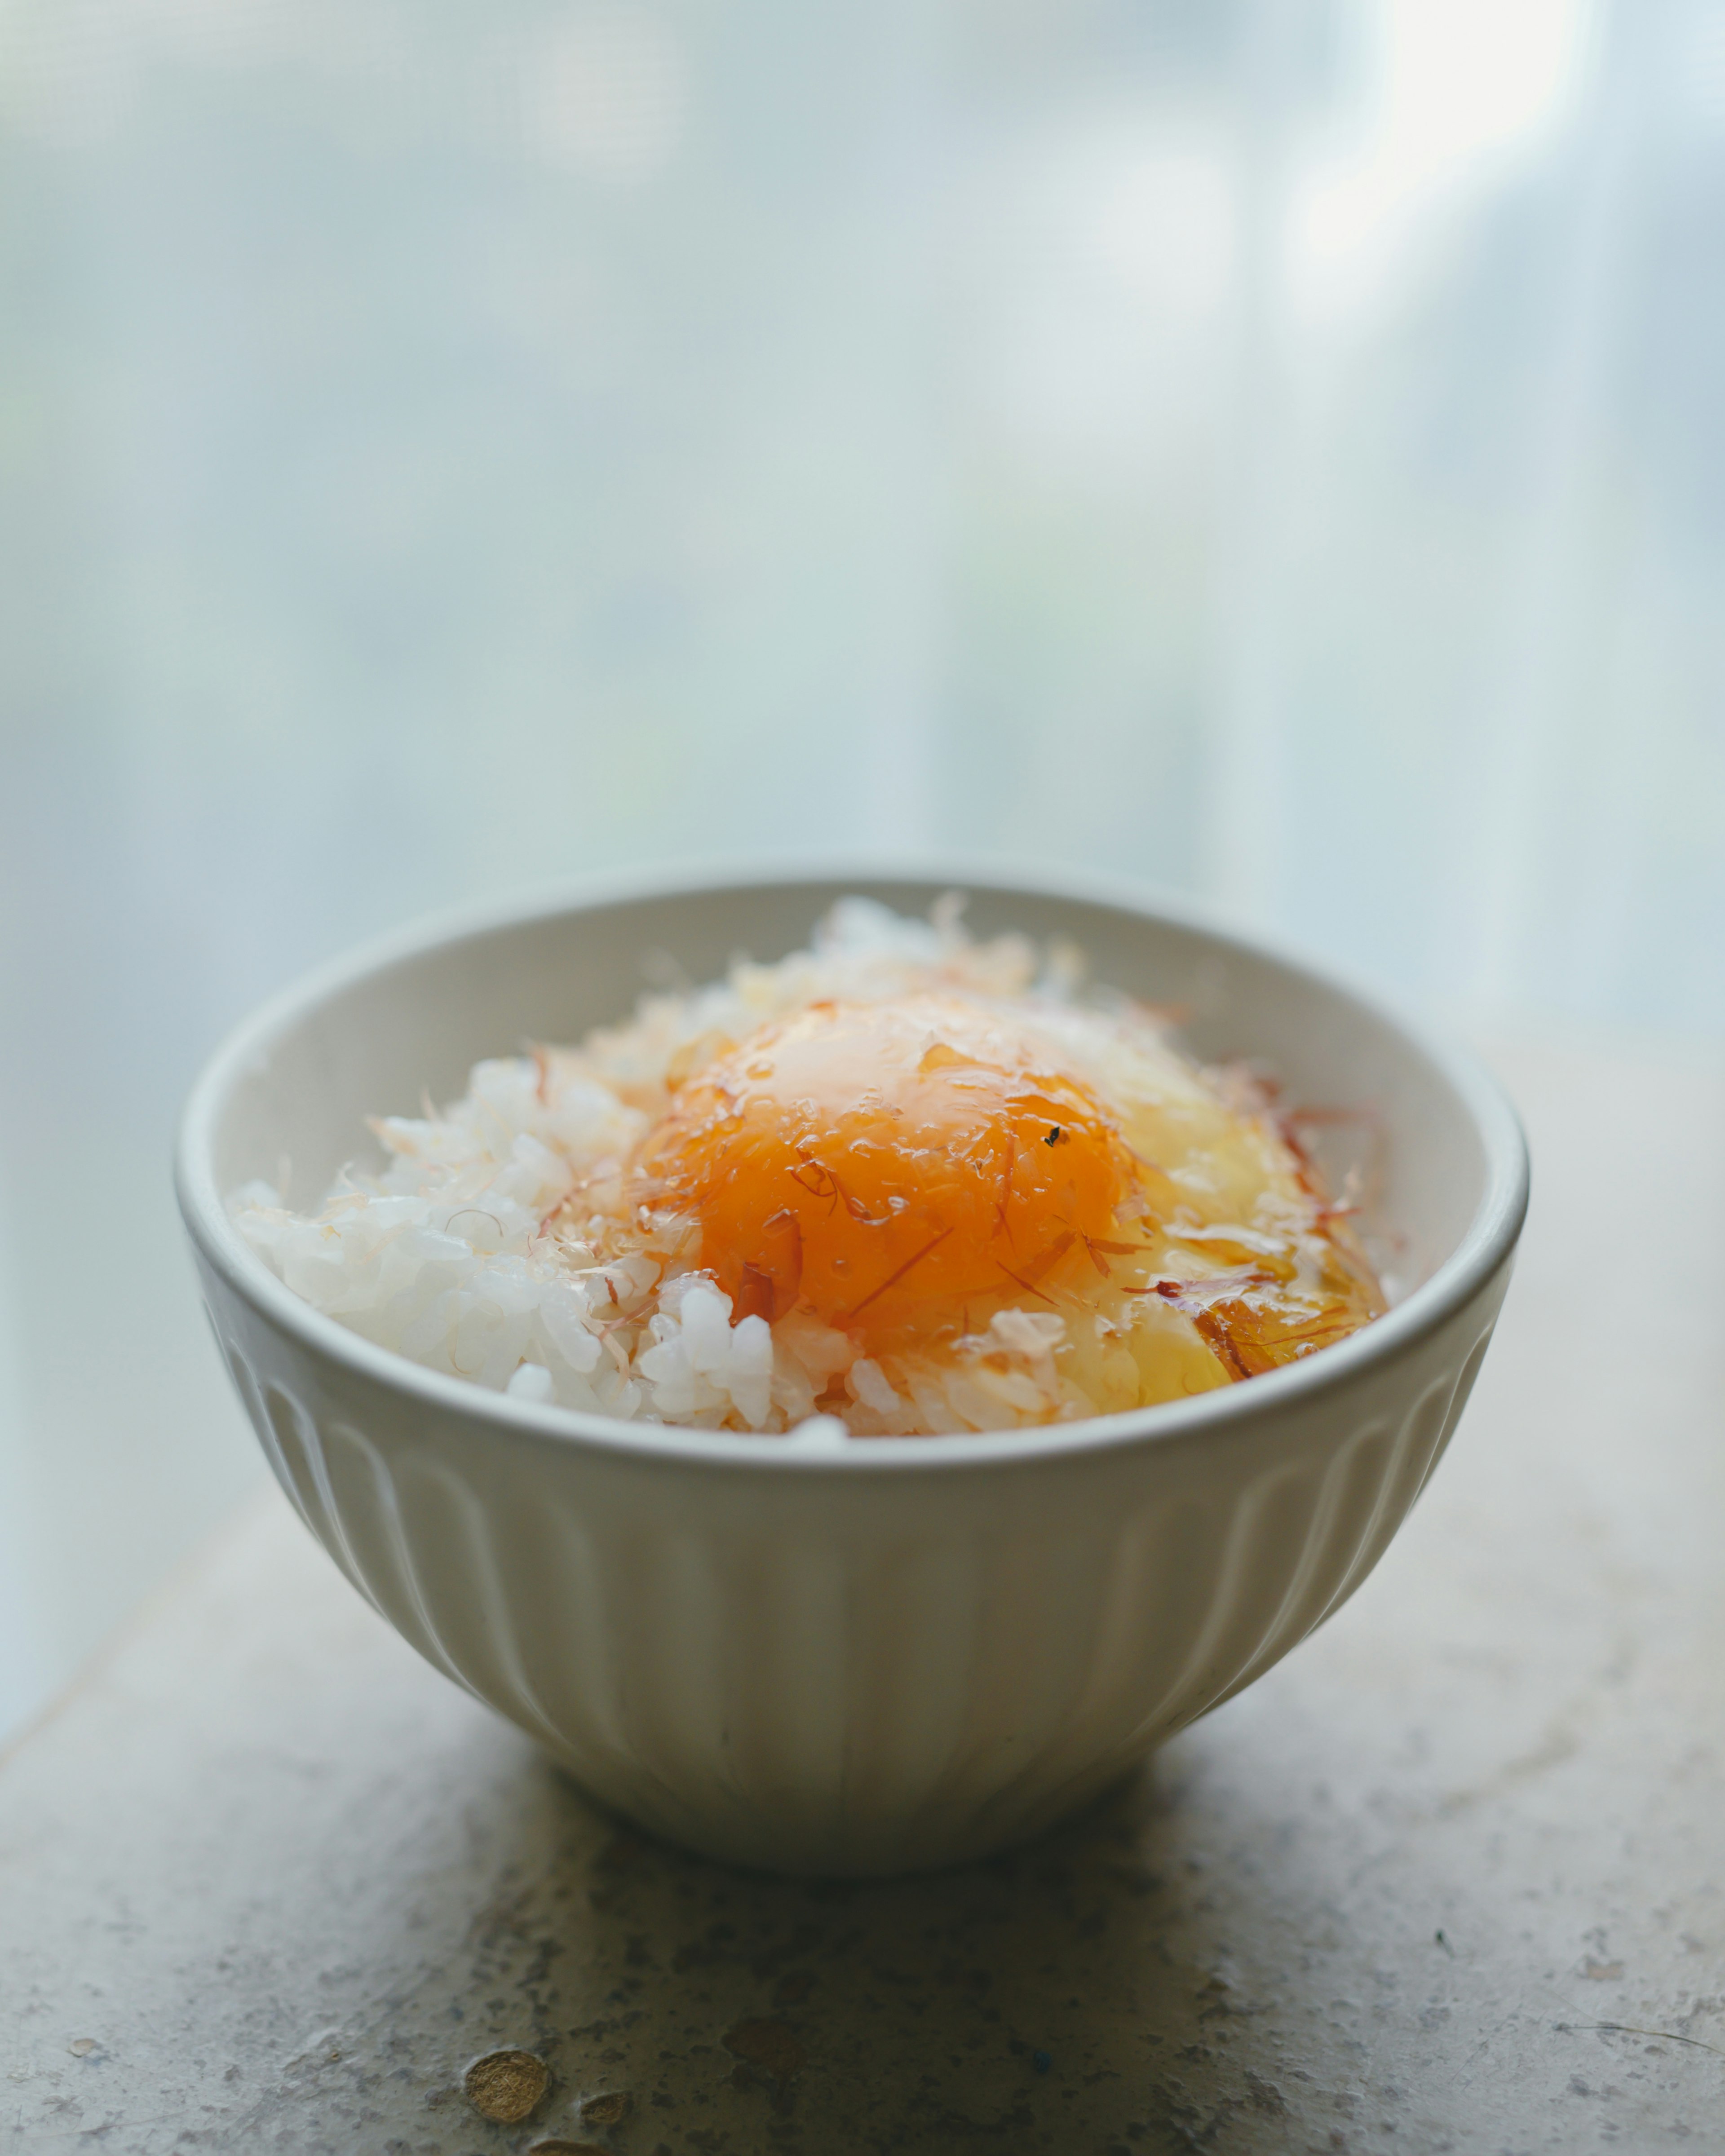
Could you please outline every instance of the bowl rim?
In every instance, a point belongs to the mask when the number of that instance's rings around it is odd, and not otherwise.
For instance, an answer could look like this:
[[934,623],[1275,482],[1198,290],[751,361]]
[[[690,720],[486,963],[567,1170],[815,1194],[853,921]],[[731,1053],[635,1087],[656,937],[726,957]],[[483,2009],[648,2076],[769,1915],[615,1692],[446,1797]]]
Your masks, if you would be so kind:
[[[1507,1096],[1473,1053],[1407,1015],[1393,998],[1207,910],[1133,880],[966,856],[855,854],[579,876],[511,897],[441,909],[372,939],[300,976],[234,1027],[208,1058],[185,1100],[175,1144],[174,1186],[185,1226],[198,1252],[236,1295],[300,1344],[361,1377],[506,1438],[720,1471],[891,1476],[1071,1460],[1200,1437],[1209,1445],[1239,1436],[1399,1358],[1474,1298],[1512,1256],[1527,1209],[1530,1173],[1525,1134]],[[1307,1360],[1185,1399],[1025,1430],[865,1440],[829,1445],[789,1445],[783,1436],[629,1421],[516,1399],[433,1370],[364,1338],[300,1298],[250,1249],[230,1219],[213,1168],[213,1134],[234,1086],[272,1045],[318,1005],[373,975],[437,949],[567,915],[642,901],[772,890],[813,881],[834,891],[892,884],[1084,903],[1177,927],[1337,995],[1395,1034],[1437,1070],[1468,1112],[1486,1158],[1485,1183],[1474,1215],[1447,1258],[1389,1312]]]

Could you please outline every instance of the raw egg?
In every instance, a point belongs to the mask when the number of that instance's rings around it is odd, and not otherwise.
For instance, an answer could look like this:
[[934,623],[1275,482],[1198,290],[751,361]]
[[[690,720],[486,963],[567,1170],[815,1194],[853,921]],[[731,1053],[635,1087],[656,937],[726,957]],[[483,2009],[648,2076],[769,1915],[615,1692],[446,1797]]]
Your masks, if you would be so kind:
[[1137,1162],[1100,1095],[1035,1036],[963,996],[931,993],[871,1004],[821,1001],[756,1033],[685,1081],[640,1149],[636,1167],[642,1203],[699,1225],[698,1262],[732,1297],[737,1312],[777,1320],[798,1307],[850,1335],[870,1354],[966,1333],[1005,1303],[1051,1310],[1076,1281],[1142,1245],[1123,1220],[1143,1207]]

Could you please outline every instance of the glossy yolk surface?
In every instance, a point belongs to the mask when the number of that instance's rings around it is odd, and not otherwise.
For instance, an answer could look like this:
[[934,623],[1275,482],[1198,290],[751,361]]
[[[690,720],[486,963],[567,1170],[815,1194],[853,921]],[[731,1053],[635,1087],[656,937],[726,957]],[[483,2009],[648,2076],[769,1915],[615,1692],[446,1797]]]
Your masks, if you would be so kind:
[[967,1330],[1004,1300],[1033,1309],[1051,1302],[1058,1284],[1127,1246],[1116,1213],[1135,1184],[1133,1158],[1102,1101],[1050,1054],[964,998],[930,993],[878,1004],[819,1004],[761,1030],[683,1085],[637,1156],[638,1189],[649,1207],[696,1219],[701,1230],[700,1262],[732,1296],[737,1312],[776,1319],[798,1306],[860,1340],[868,1352]]

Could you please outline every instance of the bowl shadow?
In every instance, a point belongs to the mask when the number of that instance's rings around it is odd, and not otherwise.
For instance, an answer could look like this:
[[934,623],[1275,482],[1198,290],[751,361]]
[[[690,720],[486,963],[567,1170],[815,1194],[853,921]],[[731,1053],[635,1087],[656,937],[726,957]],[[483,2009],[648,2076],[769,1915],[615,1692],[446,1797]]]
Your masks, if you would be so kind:
[[[770,2148],[793,2156],[885,2156],[885,2152],[994,2147],[1081,2156],[1132,2156],[1166,2149],[1271,2150],[1307,2145],[1317,2091],[1289,2084],[1286,2032],[1231,1951],[1246,1887],[1270,1931],[1291,1935],[1317,1919],[1297,1876],[1279,1876],[1272,1815],[1243,1820],[1237,1786],[1220,1850],[1200,1730],[1183,1737],[1076,1818],[1030,1845],[977,1865],[896,1881],[811,1881],[740,1871],[650,1840],[603,1814],[559,1768],[521,1748],[466,1804],[467,1863],[424,1880],[400,1919],[413,1938],[379,1951],[418,1972],[326,2056],[295,2061],[254,2124],[363,2123],[374,2146],[459,2156],[480,2149],[609,2148],[624,2156],[734,2156]],[[461,2071],[475,2056],[509,2046],[535,2051],[552,2070],[552,2091],[526,2127],[486,2124],[460,2095]]]

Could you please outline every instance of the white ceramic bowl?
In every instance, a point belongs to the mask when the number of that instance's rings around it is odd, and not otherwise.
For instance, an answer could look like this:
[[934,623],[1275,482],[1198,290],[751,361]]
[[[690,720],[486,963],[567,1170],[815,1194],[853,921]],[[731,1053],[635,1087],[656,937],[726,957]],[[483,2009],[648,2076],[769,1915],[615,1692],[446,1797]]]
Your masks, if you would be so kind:
[[[1253,1681],[1337,1607],[1374,1565],[1444,1449],[1486,1353],[1526,1205],[1527,1157],[1514,1116],[1489,1079],[1358,994],[1300,964],[1122,893],[866,871],[590,894],[407,937],[326,972],[269,1006],[218,1051],[191,1096],[179,1146],[178,1186],[218,1342],[274,1470],[305,1521],[352,1582],[426,1658],[534,1736],[603,1802],[677,1842],[753,1866],[815,1873],[891,1873],[974,1857],[1032,1833],[1100,1790],[1148,1748]],[[316,1189],[363,1143],[364,1116],[460,1093],[470,1064],[533,1039],[567,1040],[630,1009],[655,952],[703,981],[742,949],[765,960],[800,946],[834,899],[858,890],[917,914],[948,887],[968,891],[972,927],[1074,939],[1105,981],[1191,1013],[1186,1036],[1201,1055],[1261,1057],[1296,1101],[1368,1107],[1382,1120],[1387,1170],[1378,1227],[1397,1235],[1420,1283],[1389,1315],[1307,1362],[1194,1399],[1040,1433],[864,1441],[824,1453],[771,1439],[624,1424],[517,1402],[421,1368],[353,1335],[295,1297],[248,1248],[226,1218],[223,1194],[291,1158],[298,1190]]]

